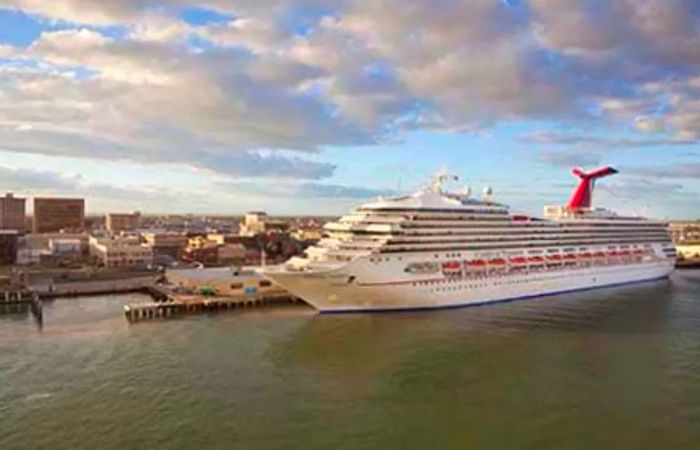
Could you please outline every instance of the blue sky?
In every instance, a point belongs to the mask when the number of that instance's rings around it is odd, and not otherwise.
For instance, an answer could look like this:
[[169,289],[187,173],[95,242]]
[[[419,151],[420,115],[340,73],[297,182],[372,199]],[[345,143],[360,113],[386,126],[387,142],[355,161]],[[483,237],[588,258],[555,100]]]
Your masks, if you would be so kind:
[[279,214],[337,214],[365,199],[420,187],[431,173],[445,166],[478,192],[486,185],[494,187],[497,199],[517,209],[537,214],[544,204],[565,203],[575,180],[569,173],[572,166],[616,165],[621,174],[600,183],[596,203],[625,212],[672,218],[700,218],[700,69],[700,10],[692,1],[484,0],[429,2],[414,0],[361,1],[357,0],[228,0],[182,1],[0,0],[0,189],[24,195],[85,195],[90,212],[141,210],[147,212],[239,213],[251,208]]

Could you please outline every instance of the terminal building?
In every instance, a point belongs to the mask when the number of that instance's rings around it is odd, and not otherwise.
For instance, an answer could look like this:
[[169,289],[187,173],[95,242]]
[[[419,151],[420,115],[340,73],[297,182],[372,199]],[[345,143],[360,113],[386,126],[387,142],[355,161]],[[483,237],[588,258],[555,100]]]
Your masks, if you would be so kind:
[[33,233],[47,233],[61,231],[79,231],[83,229],[85,217],[85,203],[84,199],[55,198],[34,198],[34,206]]
[[169,283],[179,288],[194,293],[202,292],[204,290],[211,292],[219,296],[255,295],[260,294],[286,294],[285,290],[259,275],[253,270],[249,268],[238,269],[230,268],[207,268],[203,269],[172,269],[166,271],[166,277]]

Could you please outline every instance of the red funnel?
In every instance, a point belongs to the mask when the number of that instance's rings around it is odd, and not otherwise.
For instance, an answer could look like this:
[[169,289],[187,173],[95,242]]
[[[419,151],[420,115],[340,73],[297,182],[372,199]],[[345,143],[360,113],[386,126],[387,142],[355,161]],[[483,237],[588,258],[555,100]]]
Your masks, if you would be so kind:
[[581,180],[579,184],[569,200],[568,209],[591,208],[593,186],[596,179],[611,175],[619,172],[612,167],[607,166],[593,170],[587,173],[579,168],[574,168],[571,172]]

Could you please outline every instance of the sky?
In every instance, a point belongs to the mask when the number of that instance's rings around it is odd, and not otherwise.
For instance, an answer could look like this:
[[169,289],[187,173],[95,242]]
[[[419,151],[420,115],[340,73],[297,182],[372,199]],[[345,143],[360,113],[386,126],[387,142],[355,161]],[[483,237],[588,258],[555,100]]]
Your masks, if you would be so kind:
[[621,173],[598,183],[594,203],[622,212],[663,218],[700,219],[700,2],[691,0],[0,0],[0,190],[27,196],[85,196],[89,213],[115,212],[233,214],[261,208],[273,214],[340,214],[365,200],[420,189],[434,172],[444,168],[461,177],[456,190],[468,184],[476,196],[490,185],[495,199],[520,212],[539,213],[544,204],[565,204],[576,181],[570,168],[614,165]]

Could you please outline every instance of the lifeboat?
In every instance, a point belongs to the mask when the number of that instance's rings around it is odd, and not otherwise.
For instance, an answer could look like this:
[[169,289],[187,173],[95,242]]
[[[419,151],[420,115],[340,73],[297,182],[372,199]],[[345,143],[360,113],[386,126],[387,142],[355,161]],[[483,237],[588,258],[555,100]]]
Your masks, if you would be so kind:
[[511,264],[519,265],[522,264],[526,264],[527,262],[527,258],[523,257],[514,257],[509,260]]
[[487,263],[483,260],[478,259],[474,260],[471,260],[467,262],[467,266],[470,268],[481,268],[485,266],[486,264]]
[[606,253],[601,251],[602,252],[597,252],[593,255],[597,258],[604,258],[606,257]]
[[535,257],[530,257],[528,258],[528,262],[531,264],[540,264],[544,262],[544,258],[540,256],[533,256]]
[[547,258],[548,260],[553,261],[559,261],[562,259],[561,255],[557,254],[552,254],[554,255],[548,255]]
[[592,257],[593,255],[590,253],[585,252],[580,254],[579,253],[579,258],[584,259],[588,259]]
[[634,254],[637,255],[643,255],[647,252],[645,250],[641,249],[636,249],[638,250],[634,250]]
[[452,271],[457,270],[461,270],[461,263],[457,261],[450,261],[442,263],[442,269],[445,270]]
[[619,257],[620,256],[630,256],[632,253],[630,251],[624,250],[620,252],[618,252]]
[[577,259],[576,255],[572,254],[566,254],[563,258],[568,261],[572,261]]
[[607,252],[607,255],[610,256],[619,256],[620,254],[619,252],[612,250],[614,251],[611,251]]
[[487,262],[491,265],[498,266],[503,266],[506,264],[506,260],[502,258],[495,258],[490,260]]

